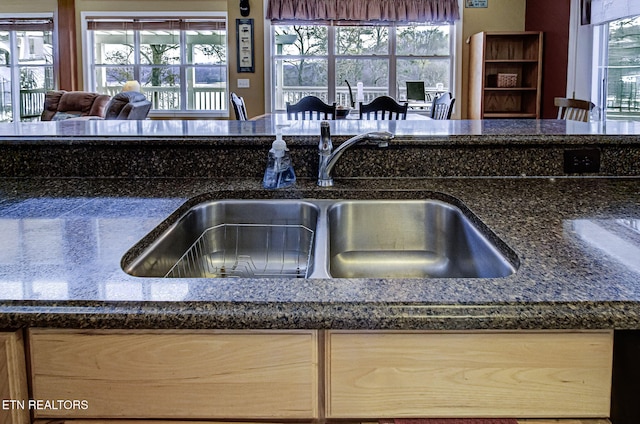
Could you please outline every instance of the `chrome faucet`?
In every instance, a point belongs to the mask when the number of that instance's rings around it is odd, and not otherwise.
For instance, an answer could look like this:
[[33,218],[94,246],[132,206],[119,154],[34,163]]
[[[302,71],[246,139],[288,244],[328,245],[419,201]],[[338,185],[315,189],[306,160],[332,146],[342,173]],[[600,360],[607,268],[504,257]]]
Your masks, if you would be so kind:
[[393,134],[385,131],[360,134],[349,139],[344,142],[334,151],[331,140],[329,123],[326,120],[321,123],[321,134],[318,147],[319,151],[319,157],[318,186],[325,187],[329,187],[333,186],[333,180],[331,173],[334,166],[345,150],[361,141],[366,142],[370,142],[378,145],[378,147],[387,147],[389,141],[395,138]]

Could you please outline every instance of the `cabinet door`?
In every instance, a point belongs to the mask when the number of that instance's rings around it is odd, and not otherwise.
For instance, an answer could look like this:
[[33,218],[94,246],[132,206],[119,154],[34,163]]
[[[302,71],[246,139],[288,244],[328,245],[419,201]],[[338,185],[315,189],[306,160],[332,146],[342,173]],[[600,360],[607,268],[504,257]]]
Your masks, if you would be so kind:
[[609,417],[612,363],[612,332],[567,333],[563,332],[530,332],[424,333],[331,331],[327,337],[327,418],[424,417]]
[[310,419],[317,417],[318,391],[317,333],[313,331],[98,331],[74,331],[35,329],[30,332],[31,376],[34,399],[59,399],[84,402],[73,408],[39,408],[34,411],[35,418],[76,417],[90,418],[205,419],[243,418],[247,419],[272,418]]
[[28,401],[27,376],[25,362],[25,356],[22,336],[21,332],[0,332],[0,402],[2,402],[0,409],[0,424],[28,424],[30,421]]
[[[53,420],[44,419],[40,420],[35,420],[33,424],[257,424],[251,423],[235,421],[230,422],[218,421],[172,421],[147,420],[143,421],[135,420],[85,420],[81,419],[63,420]],[[606,419],[525,419],[521,420],[517,420],[518,424],[611,424],[610,420]],[[378,424],[378,421],[374,422],[365,422],[360,424]],[[276,421],[270,421],[269,424],[280,424]],[[297,424],[304,424],[306,421],[302,421]],[[316,423],[314,421],[309,421],[308,424]],[[384,422],[392,420],[380,420]]]

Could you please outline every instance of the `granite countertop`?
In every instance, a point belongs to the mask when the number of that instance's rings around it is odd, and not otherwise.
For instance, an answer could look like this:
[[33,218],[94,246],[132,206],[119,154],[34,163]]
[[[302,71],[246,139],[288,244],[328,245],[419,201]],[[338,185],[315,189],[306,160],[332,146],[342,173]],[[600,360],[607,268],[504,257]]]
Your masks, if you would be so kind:
[[[87,142],[92,140],[120,142],[124,140],[146,142],[155,141],[188,143],[192,142],[201,143],[205,140],[230,141],[226,136],[233,136],[233,140],[246,141],[241,137],[274,136],[278,127],[285,137],[292,136],[303,139],[308,136],[317,138],[319,134],[319,121],[289,121],[281,114],[273,114],[247,121],[185,120],[152,120],[138,121],[98,120],[72,120],[41,122],[19,122],[11,124],[0,124],[0,144],[13,142],[28,143],[60,140],[69,143],[80,141]],[[460,139],[463,143],[470,138],[477,142],[495,143],[496,141],[520,139],[532,142],[541,138],[574,141],[576,136],[585,137],[592,136],[594,140],[615,138],[618,142],[626,140],[637,141],[640,133],[640,122],[612,121],[589,123],[563,120],[498,119],[494,120],[418,120],[396,121],[340,120],[330,121],[331,133],[337,135],[353,135],[371,131],[391,131],[399,138],[424,142],[446,138],[450,143]]]
[[[4,246],[0,252],[0,328],[42,326],[82,328],[299,328],[382,329],[541,329],[640,328],[640,207],[640,177],[517,177],[458,177],[450,178],[337,179],[335,188],[317,189],[312,179],[300,178],[295,188],[279,191],[263,191],[257,179],[163,178],[0,178],[0,230]],[[333,198],[428,197],[430,192],[446,193],[460,200],[519,256],[520,266],[513,275],[502,278],[474,279],[170,279],[133,277],[121,270],[120,262],[126,251],[190,198]]]
[[[640,149],[640,126],[632,122],[583,123],[552,120],[433,121],[333,121],[330,126],[337,145],[348,136],[369,131],[390,130],[397,138],[384,152],[364,145],[345,154],[335,168],[336,185],[332,188],[316,188],[318,122],[284,122],[280,116],[266,116],[254,121],[83,121],[0,124],[0,233],[4,242],[0,254],[0,328],[39,326],[82,328],[218,328],[461,329],[640,329]],[[122,270],[121,261],[127,251],[190,199],[259,198],[427,198],[435,192],[456,197],[518,255],[520,266],[514,274],[504,278],[360,279],[173,279],[133,277]],[[266,151],[277,125],[281,125],[297,170],[298,184],[289,190],[266,191],[260,187]],[[586,147],[600,152],[600,171],[590,174],[568,174],[563,167],[565,152]]]

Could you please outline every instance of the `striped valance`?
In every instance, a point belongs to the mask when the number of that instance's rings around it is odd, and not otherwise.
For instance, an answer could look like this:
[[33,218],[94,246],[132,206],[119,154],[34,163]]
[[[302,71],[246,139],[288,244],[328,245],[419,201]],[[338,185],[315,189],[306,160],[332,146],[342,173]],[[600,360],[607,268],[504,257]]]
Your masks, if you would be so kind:
[[303,0],[268,0],[267,18],[273,21],[290,21],[294,20],[313,21],[369,21],[402,22],[451,23],[460,19],[458,0]]

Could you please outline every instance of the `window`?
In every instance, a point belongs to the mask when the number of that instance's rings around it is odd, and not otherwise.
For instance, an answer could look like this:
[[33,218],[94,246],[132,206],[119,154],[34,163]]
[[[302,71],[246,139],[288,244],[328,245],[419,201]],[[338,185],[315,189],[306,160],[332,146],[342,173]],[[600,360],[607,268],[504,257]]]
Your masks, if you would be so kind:
[[83,20],[86,26],[87,72],[85,76],[89,89],[99,92],[113,95],[120,91],[125,82],[129,80],[139,81],[145,94],[152,103],[151,115],[209,115],[228,116],[227,26],[225,14],[216,14],[182,17],[173,12],[171,16],[133,17],[129,14],[124,17],[86,15]]
[[629,120],[640,121],[640,16],[612,21],[604,25],[605,48],[602,48],[603,74],[600,80],[604,80],[603,89],[606,88],[606,101],[605,106],[607,119],[618,120]]
[[52,17],[6,17],[0,16],[0,122],[25,121],[39,120],[44,102],[44,96],[46,91],[54,88],[54,66],[53,21]]
[[322,23],[286,22],[272,24],[272,48],[273,54],[272,83],[274,90],[273,106],[275,110],[283,110],[287,102],[295,102],[307,95],[315,95],[330,103],[348,106],[350,101],[349,89],[345,81],[351,85],[354,99],[360,94],[365,103],[380,95],[389,95],[398,99],[406,99],[406,81],[424,81],[427,91],[450,91],[453,68],[453,24],[376,23],[346,24],[340,21],[320,22]]
[[[592,58],[591,99],[597,106],[592,114],[592,118],[612,120],[623,120],[640,121],[640,3],[636,0],[591,0],[590,7],[582,9],[582,23],[590,23],[593,36]],[[580,2],[580,6],[585,6],[586,2]],[[572,11],[579,8],[573,6]]]

